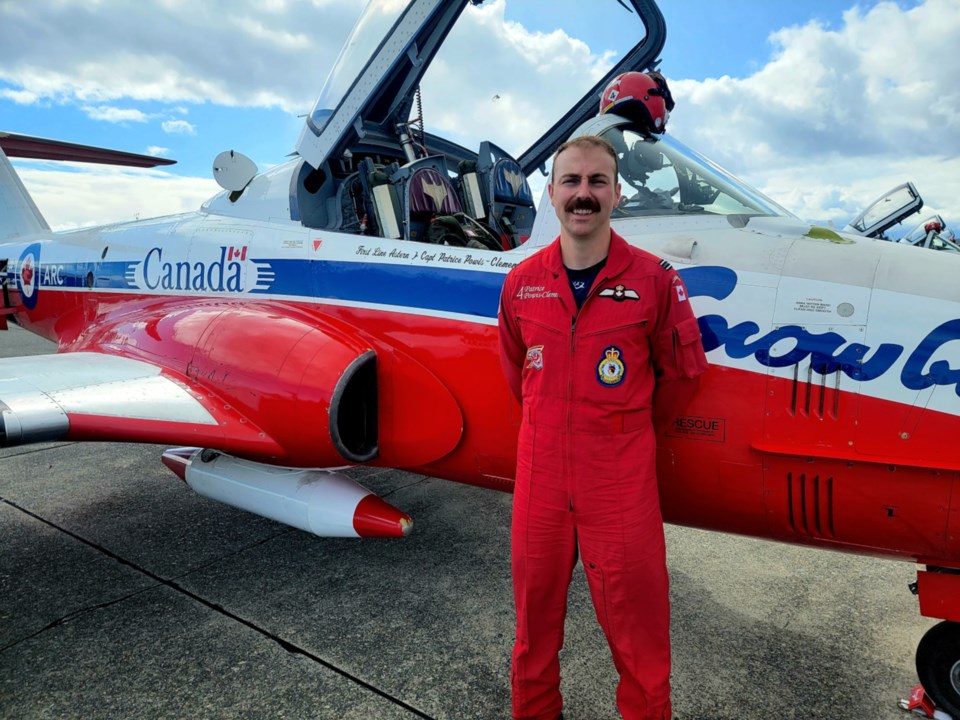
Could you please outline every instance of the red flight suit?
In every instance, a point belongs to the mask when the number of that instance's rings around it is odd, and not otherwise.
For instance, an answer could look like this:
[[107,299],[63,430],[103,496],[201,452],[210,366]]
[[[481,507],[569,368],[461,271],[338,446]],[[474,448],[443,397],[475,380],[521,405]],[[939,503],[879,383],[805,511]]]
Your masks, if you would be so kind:
[[509,385],[522,403],[512,527],[512,562],[517,623],[511,675],[514,719],[556,720],[562,709],[558,652],[562,648],[568,589],[579,548],[597,617],[608,641],[619,677],[616,702],[625,720],[671,718],[668,578],[655,468],[655,433],[651,418],[655,382],[697,376],[707,368],[698,327],[680,277],[668,263],[629,244],[613,231],[608,255],[579,313],[562,263],[559,239],[517,266],[508,274],[502,291],[499,318],[501,360]]

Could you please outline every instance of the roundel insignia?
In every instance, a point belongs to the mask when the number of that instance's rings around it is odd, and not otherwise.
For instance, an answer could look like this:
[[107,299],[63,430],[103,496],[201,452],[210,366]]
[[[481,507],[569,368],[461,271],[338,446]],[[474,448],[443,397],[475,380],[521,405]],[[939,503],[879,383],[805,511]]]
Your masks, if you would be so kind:
[[39,284],[39,274],[40,244],[33,244],[25,249],[21,255],[18,264],[17,283],[21,300],[26,308],[33,309],[37,303]]
[[611,387],[619,385],[623,380],[625,376],[625,365],[621,358],[621,350],[613,345],[604,350],[604,356],[600,361],[597,367],[597,379],[604,386]]

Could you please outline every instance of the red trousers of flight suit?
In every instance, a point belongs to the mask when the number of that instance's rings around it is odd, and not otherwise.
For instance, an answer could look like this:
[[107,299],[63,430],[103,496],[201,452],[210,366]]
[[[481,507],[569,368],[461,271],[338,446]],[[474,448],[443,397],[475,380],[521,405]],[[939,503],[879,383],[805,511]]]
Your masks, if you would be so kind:
[[517,624],[512,670],[513,714],[516,720],[555,720],[561,711],[559,652],[562,647],[568,587],[579,550],[597,614],[620,677],[616,701],[624,720],[659,720],[671,717],[668,577],[655,467],[656,439],[651,417],[655,387],[664,382],[695,378],[707,368],[699,330],[680,277],[668,263],[629,245],[613,232],[608,257],[583,306],[577,310],[562,263],[559,241],[532,256],[510,272],[503,287],[499,319],[501,359],[509,385],[522,404],[512,527],[512,556]]
[[[534,443],[537,453],[521,453],[515,490],[512,529],[514,591],[517,614],[517,632],[512,669],[514,718],[555,720],[561,711],[559,651],[562,647],[568,588],[579,550],[597,617],[609,644],[620,679],[617,691],[617,704],[625,720],[671,719],[668,575],[665,562],[665,546],[654,472],[651,466],[652,425],[611,440],[607,436],[585,433],[564,433],[538,422],[536,428],[524,422],[520,444]],[[540,458],[555,447],[557,465],[565,465],[562,454],[591,453],[596,474],[589,477],[566,476],[560,484],[556,477],[531,467],[530,456]],[[624,474],[624,466],[636,469]]]

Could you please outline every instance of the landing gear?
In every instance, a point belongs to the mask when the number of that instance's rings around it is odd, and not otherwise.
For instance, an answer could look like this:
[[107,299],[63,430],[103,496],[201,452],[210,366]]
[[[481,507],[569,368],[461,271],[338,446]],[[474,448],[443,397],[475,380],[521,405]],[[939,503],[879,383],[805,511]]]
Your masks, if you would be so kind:
[[960,718],[960,623],[943,621],[929,629],[919,643],[916,654],[916,665],[920,682],[936,703],[938,707],[955,718]]

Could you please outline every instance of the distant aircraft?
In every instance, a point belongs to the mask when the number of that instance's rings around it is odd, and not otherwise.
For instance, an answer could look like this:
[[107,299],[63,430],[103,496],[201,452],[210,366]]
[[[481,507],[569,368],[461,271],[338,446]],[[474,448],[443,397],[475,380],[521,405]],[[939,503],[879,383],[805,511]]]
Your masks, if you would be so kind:
[[[261,174],[242,154],[227,150],[213,164],[223,191],[193,213],[53,234],[6,158],[0,153],[0,268],[3,326],[8,319],[59,344],[52,356],[0,360],[0,439],[4,445],[56,440],[164,443],[177,446],[162,461],[201,494],[323,536],[402,536],[412,520],[334,469],[359,464],[390,466],[507,492],[512,489],[519,409],[506,388],[498,365],[496,315],[504,273],[556,237],[557,221],[547,202],[535,203],[529,180],[571,134],[601,133],[618,148],[625,199],[614,215],[615,230],[679,268],[695,307],[711,366],[695,404],[658,437],[662,508],[670,523],[920,563],[916,586],[921,614],[945,620],[923,636],[916,655],[920,680],[942,708],[960,717],[960,426],[960,258],[806,224],[667,134],[650,138],[627,118],[596,114],[599,90],[624,70],[653,68],[666,37],[663,19],[653,0],[616,0],[610,11],[637,23],[639,41],[564,111],[529,149],[515,157],[488,140],[473,149],[426,129],[418,92],[438,51],[470,48],[453,25],[485,11],[481,0],[373,0],[350,35],[298,140],[298,156]],[[487,55],[459,79],[460,91],[441,100],[477,112],[510,112],[518,99],[490,83],[499,58]],[[9,135],[0,139],[8,154],[110,161],[103,151]],[[116,156],[114,162],[143,162],[143,157]]]

